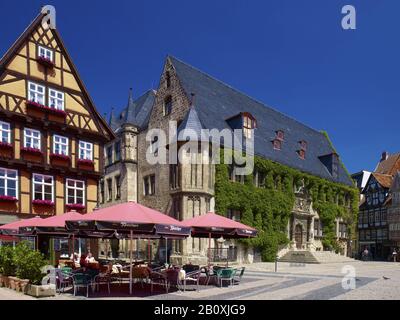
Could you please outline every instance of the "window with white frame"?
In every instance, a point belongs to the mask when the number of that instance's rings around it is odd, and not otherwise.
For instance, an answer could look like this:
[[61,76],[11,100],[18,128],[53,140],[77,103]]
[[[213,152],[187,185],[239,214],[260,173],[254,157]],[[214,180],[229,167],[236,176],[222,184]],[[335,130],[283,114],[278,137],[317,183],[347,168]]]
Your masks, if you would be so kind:
[[82,141],[80,141],[79,144],[79,159],[86,160],[93,160],[93,144],[88,142]]
[[82,206],[85,202],[85,182],[79,180],[67,179],[66,183],[67,193],[67,204],[82,204]]
[[33,198],[35,200],[43,200],[54,201],[53,193],[54,187],[54,180],[52,176],[43,175],[39,174],[33,174],[33,193],[34,191]]
[[28,86],[29,88],[28,93],[28,97],[29,101],[32,101],[40,104],[43,105],[45,104],[45,87],[31,82],[29,82]]
[[69,139],[66,137],[55,135],[54,134],[53,141],[53,153],[55,154],[64,155],[68,155],[68,151]]
[[25,128],[24,131],[24,147],[26,148],[41,149],[41,135],[40,131],[32,129]]
[[9,123],[0,121],[0,142],[6,143],[10,143],[11,141],[11,130],[10,125]]
[[18,190],[18,174],[16,170],[12,170],[4,168],[0,168],[0,195],[3,196],[7,196],[17,198]]
[[49,89],[49,106],[52,108],[59,110],[64,110],[64,93],[53,89]]
[[38,49],[38,54],[39,56],[47,59],[53,61],[53,51],[48,49],[41,46],[39,46]]

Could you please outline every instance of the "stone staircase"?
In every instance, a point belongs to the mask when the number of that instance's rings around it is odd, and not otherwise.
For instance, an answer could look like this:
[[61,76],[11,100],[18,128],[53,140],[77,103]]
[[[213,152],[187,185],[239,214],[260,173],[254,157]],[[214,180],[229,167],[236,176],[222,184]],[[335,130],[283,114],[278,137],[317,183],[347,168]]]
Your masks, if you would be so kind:
[[344,256],[328,251],[300,251],[290,250],[279,259],[279,262],[301,263],[306,264],[320,264],[331,263],[350,262],[354,262],[354,259]]

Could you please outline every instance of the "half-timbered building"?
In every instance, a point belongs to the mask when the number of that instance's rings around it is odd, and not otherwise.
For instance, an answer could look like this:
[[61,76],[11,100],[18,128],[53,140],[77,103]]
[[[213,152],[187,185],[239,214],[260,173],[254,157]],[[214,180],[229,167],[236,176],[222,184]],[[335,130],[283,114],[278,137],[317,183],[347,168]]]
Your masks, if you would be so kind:
[[0,60],[0,224],[5,224],[18,219],[39,216],[59,215],[73,209],[83,213],[92,211],[97,205],[97,189],[102,170],[103,145],[114,136],[108,125],[98,113],[57,30],[42,25],[43,15],[39,15],[29,26]]

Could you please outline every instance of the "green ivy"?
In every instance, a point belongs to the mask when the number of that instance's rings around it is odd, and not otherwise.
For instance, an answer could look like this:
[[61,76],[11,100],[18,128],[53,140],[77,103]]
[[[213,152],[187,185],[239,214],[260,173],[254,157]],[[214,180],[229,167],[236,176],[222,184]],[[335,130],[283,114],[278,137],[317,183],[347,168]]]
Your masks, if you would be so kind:
[[216,165],[216,182],[215,186],[216,212],[224,215],[229,209],[242,211],[242,217],[241,221],[245,224],[255,227],[259,232],[258,236],[253,239],[242,240],[244,244],[254,246],[260,250],[263,261],[274,261],[280,246],[290,243],[286,233],[286,228],[295,203],[295,196],[293,187],[303,181],[306,188],[310,193],[313,203],[313,209],[317,211],[324,226],[323,230],[324,234],[323,245],[328,248],[337,250],[339,246],[336,242],[335,219],[341,216],[351,229],[357,219],[359,194],[358,189],[341,184],[335,183],[259,157],[254,157],[255,170],[261,175],[265,177],[263,184],[259,187],[255,186],[253,182],[253,175],[246,176],[244,184],[229,181],[229,165],[223,164],[223,154],[221,154],[221,164]]

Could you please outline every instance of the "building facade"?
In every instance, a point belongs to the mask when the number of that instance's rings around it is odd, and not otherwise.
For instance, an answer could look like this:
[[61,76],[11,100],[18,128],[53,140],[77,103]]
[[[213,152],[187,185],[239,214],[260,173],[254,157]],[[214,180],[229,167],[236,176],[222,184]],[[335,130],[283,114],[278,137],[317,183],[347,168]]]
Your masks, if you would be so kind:
[[389,239],[392,243],[394,248],[400,248],[400,171],[395,176],[390,190],[391,198],[388,204],[388,217],[389,235]]
[[[359,256],[366,248],[370,254],[370,258],[377,260],[387,260],[391,255],[393,246],[393,242],[389,234],[389,211],[394,211],[397,202],[393,201],[392,189],[397,190],[393,180],[397,173],[400,167],[400,154],[389,154],[384,151],[373,173],[369,174],[366,182],[361,191],[361,199],[358,220],[358,250]],[[360,175],[356,174],[352,177],[359,181]],[[394,217],[393,212],[390,216]]]
[[65,47],[57,30],[43,28],[42,23],[43,15],[39,15],[30,25],[0,60],[0,224],[5,224],[15,220],[37,216],[45,217],[62,214],[72,209],[84,213],[92,211],[98,204],[98,186],[103,168],[103,156],[104,144],[115,137],[113,132],[97,111]]
[[[167,159],[173,145],[161,146],[157,137],[151,134],[153,129],[162,129],[168,142],[171,134],[179,134],[187,129],[197,133],[202,129],[232,130],[241,129],[245,139],[251,137],[254,128],[256,154],[263,158],[346,187],[353,187],[353,182],[344,169],[336,152],[325,135],[306,126],[266,106],[187,64],[169,55],[166,60],[157,91],[152,93],[153,104],[148,103],[144,113],[142,103],[147,100],[148,93],[134,101],[130,96],[128,105],[118,116],[112,115],[109,122],[116,134],[124,136],[129,132],[130,139],[136,158],[128,170],[132,177],[125,180],[119,177],[128,175],[119,173],[125,167],[124,160],[114,161],[116,154],[123,154],[126,147],[120,137],[106,146],[104,155],[107,164],[101,193],[102,205],[109,205],[122,200],[109,197],[113,194],[120,194],[121,198],[138,202],[181,220],[187,219],[215,210],[216,198],[216,166],[204,160],[210,157],[210,151],[192,149],[188,152],[182,152],[182,158],[188,157],[197,159],[197,163],[161,164],[149,164],[148,159],[149,153],[156,156],[161,148],[167,147]],[[281,255],[288,250],[323,250],[323,224],[317,211],[313,209],[313,203],[311,193],[304,184],[296,190],[296,200],[286,230],[290,244],[281,250]],[[179,262],[205,263],[207,254],[208,239],[189,239],[182,241],[169,241],[160,247],[167,247],[167,255]],[[211,243],[213,248],[226,249],[228,253],[235,252],[234,257],[242,261],[254,261],[254,252],[234,241],[223,239]],[[342,253],[346,254],[347,246],[347,224],[342,218],[336,218],[335,237],[342,247]],[[226,212],[219,212],[235,219],[241,220],[242,212],[233,207]],[[129,109],[133,114],[146,114],[140,119],[146,119],[142,122],[126,118]],[[230,183],[245,183],[245,177],[230,174]],[[253,179],[259,188],[264,188],[261,177]],[[184,141],[178,139],[176,148],[180,152]],[[177,131],[170,131],[171,123],[176,126]],[[346,206],[351,207],[346,196]],[[125,181],[119,184],[112,181]],[[161,253],[158,248],[152,251]],[[256,178],[258,172],[252,172]]]

